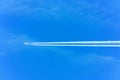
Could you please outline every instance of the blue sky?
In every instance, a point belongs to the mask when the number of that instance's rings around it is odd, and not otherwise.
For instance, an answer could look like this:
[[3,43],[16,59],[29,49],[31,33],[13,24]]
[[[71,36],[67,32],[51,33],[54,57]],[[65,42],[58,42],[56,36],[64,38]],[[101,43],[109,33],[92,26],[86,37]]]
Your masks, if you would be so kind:
[[25,46],[23,43],[27,41],[77,41],[86,40],[84,41],[91,40],[120,40],[120,33],[119,29],[120,21],[119,23],[120,15],[120,11],[119,0],[81,0],[68,0],[70,1],[62,0],[51,0],[53,1],[45,0],[8,0],[0,0],[0,80],[62,80],[101,80],[120,80],[120,68],[119,70],[120,64],[120,48],[107,48],[73,47],[41,47]]

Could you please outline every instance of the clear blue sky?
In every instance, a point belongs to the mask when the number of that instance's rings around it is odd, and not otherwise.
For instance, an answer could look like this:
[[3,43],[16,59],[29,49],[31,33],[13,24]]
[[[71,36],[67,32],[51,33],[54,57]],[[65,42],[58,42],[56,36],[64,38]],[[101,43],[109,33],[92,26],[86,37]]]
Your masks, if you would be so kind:
[[71,41],[92,40],[120,40],[120,5],[119,7],[120,1],[118,0],[68,0],[70,1],[62,0],[6,0],[0,0],[0,80],[120,80],[120,48],[105,48],[71,47],[43,47],[27,46],[23,45],[24,42],[29,41]]

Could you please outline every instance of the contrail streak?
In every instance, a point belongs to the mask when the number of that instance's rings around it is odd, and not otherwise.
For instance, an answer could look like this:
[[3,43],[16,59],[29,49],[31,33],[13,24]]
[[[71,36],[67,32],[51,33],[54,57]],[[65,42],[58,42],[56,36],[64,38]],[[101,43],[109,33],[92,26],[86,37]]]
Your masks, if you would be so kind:
[[28,42],[23,43],[26,45],[37,46],[73,46],[86,47],[120,47],[120,41],[69,41],[65,42],[31,42],[30,43]]

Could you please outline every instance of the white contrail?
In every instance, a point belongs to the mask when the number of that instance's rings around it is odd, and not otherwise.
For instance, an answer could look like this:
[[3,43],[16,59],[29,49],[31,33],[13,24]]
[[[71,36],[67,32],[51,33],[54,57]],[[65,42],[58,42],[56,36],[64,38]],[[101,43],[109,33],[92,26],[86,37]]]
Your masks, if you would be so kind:
[[31,43],[28,42],[24,43],[25,45],[38,46],[74,46],[87,47],[120,47],[120,41],[69,41],[71,42],[67,41],[69,42],[29,42]]

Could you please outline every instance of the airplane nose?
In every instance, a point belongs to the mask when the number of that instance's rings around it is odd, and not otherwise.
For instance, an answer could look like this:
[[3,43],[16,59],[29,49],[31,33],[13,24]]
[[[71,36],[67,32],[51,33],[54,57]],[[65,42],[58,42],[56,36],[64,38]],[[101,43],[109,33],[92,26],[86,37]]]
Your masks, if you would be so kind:
[[26,45],[27,45],[31,44],[28,42],[23,43]]

